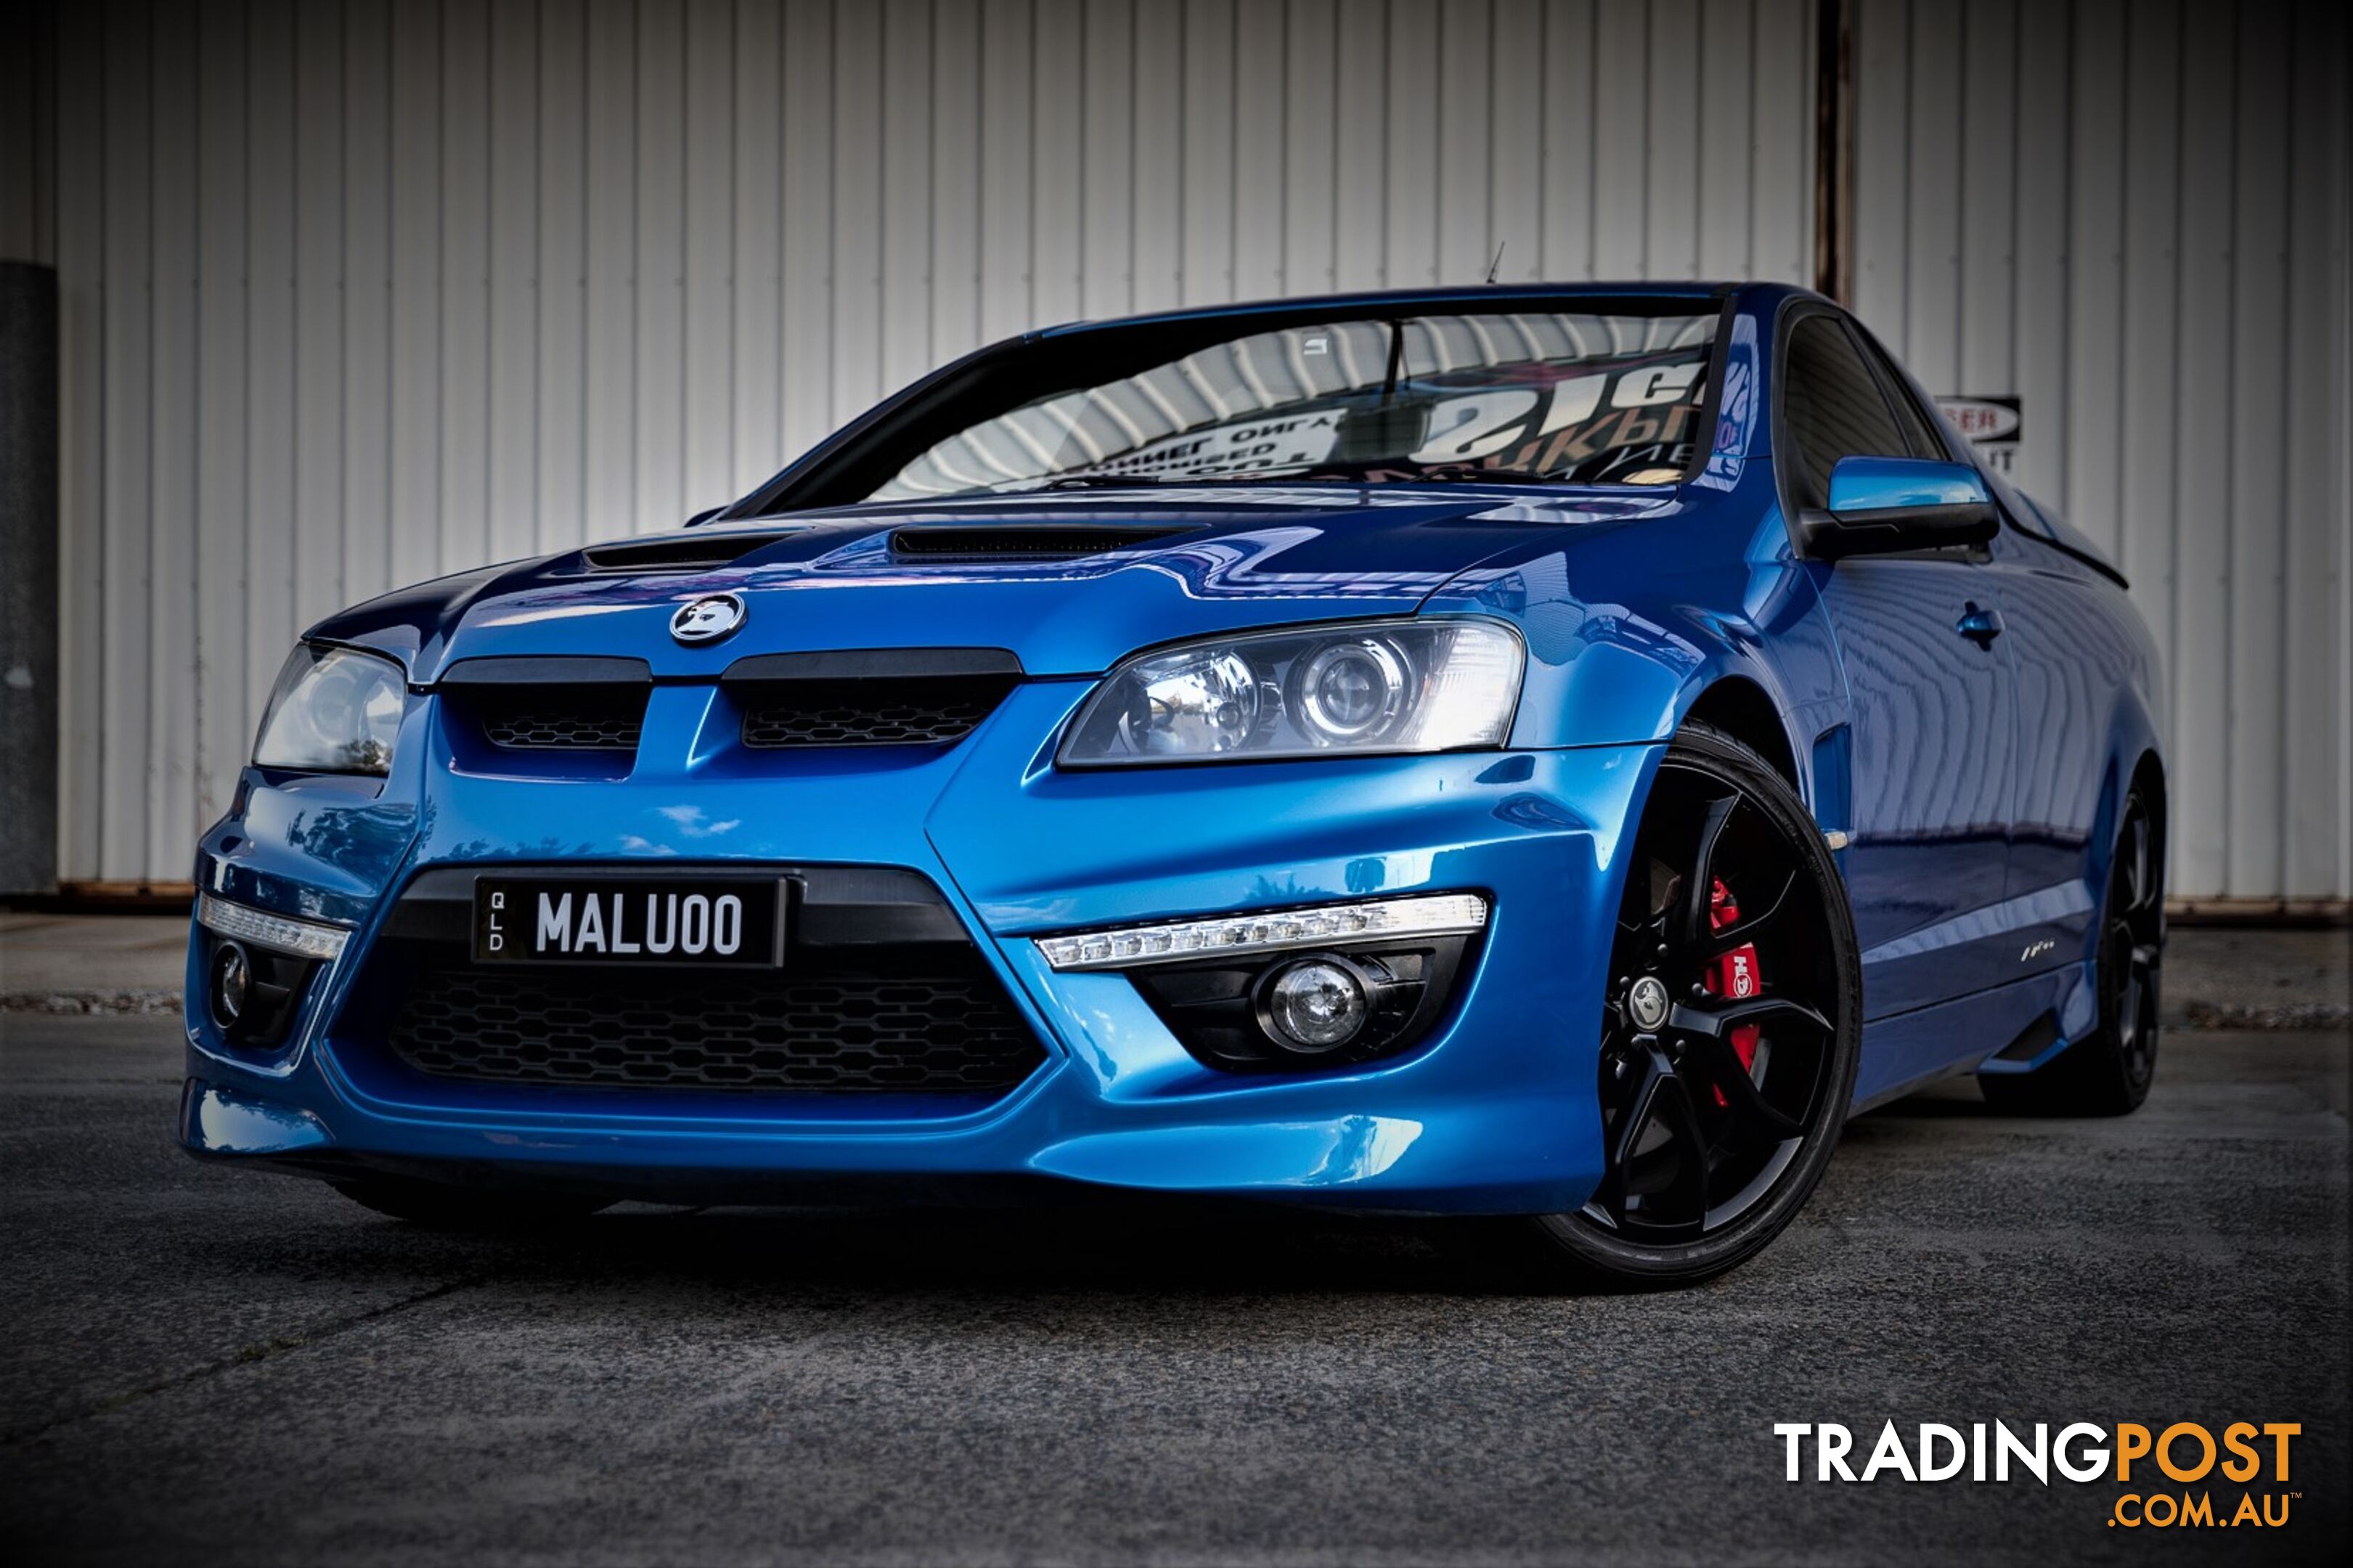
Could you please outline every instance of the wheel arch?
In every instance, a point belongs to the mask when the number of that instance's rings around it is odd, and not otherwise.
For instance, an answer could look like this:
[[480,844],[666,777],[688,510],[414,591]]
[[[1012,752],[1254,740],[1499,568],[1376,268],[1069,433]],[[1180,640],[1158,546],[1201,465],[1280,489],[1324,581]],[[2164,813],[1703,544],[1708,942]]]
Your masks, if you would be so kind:
[[2127,799],[2137,790],[2149,806],[2160,883],[2170,862],[2168,781],[2160,731],[2137,692],[2127,688],[2119,689],[2110,714],[2093,837],[2084,847],[2081,871],[2095,897],[2104,897]]
[[2127,791],[2138,790],[2148,805],[2159,867],[2165,866],[2168,843],[2168,808],[2166,774],[2162,760],[2153,745],[2142,750],[2128,776]]
[[1745,675],[1726,674],[1706,686],[1684,710],[1682,722],[1700,721],[1733,737],[1757,752],[1803,799],[1805,793],[1787,725],[1777,704],[1764,688]]

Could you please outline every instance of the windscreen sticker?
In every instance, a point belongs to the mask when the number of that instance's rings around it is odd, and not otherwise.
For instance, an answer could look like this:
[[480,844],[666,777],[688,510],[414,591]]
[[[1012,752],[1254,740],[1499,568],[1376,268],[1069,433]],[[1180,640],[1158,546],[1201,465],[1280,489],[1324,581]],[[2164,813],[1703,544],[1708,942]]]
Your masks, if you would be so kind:
[[[1565,366],[1533,363],[1462,369],[1424,376],[1409,384],[1406,400],[1423,411],[1413,447],[1388,454],[1400,479],[1419,467],[1481,465],[1591,482],[1668,483],[1689,464],[1697,407],[1704,395],[1705,359],[1681,350],[1596,370],[1590,363]],[[1064,472],[1149,478],[1199,477],[1316,468],[1337,460],[1347,418],[1366,413],[1366,395],[1360,393],[1194,428]],[[1366,477],[1384,477],[1393,470],[1374,467]]]

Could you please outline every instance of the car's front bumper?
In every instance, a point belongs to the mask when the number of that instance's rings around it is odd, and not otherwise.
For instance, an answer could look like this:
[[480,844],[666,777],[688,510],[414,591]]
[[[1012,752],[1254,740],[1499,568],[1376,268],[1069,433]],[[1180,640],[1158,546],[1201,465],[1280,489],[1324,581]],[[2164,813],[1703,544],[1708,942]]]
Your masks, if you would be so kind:
[[[619,1194],[716,1198],[876,1178],[916,1178],[950,1190],[999,1177],[1043,1177],[1122,1188],[1248,1194],[1442,1213],[1545,1212],[1577,1206],[1599,1179],[1596,1041],[1627,831],[1659,752],[1643,746],[1066,774],[1039,752],[1085,683],[1043,682],[1021,689],[973,740],[944,756],[818,759],[789,769],[697,752],[694,694],[659,691],[641,755],[691,760],[607,782],[486,777],[459,771],[413,711],[399,771],[379,795],[339,781],[248,779],[237,809],[204,839],[198,885],[253,906],[351,925],[346,951],[313,976],[284,1047],[256,1054],[225,1041],[202,1004],[201,932],[190,952],[189,1070],[180,1135],[191,1152],[325,1172],[381,1168],[468,1181],[583,1184]],[[470,1083],[395,1082],[361,1069],[345,1048],[353,987],[402,888],[437,867],[651,865],[683,859],[701,863],[884,865],[912,868],[936,883],[1045,1047],[1044,1064],[1011,1091],[989,1099],[615,1090],[534,1093]],[[1235,1077],[1193,1059],[1123,973],[1054,972],[1029,938],[1052,930],[1425,891],[1481,890],[1493,903],[1480,952],[1438,1029],[1403,1056],[1348,1069]]]

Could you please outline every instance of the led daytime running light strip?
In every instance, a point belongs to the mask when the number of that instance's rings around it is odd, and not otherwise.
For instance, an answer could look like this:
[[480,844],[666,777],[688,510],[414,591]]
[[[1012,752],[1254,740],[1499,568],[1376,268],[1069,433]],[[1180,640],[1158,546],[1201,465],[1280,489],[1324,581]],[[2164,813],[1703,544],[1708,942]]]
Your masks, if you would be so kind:
[[1278,952],[1372,938],[1469,933],[1482,930],[1488,917],[1488,900],[1476,894],[1458,893],[1322,906],[1303,910],[1173,921],[1035,939],[1035,945],[1052,969],[1064,972],[1124,968],[1208,956]]
[[197,922],[217,934],[301,957],[332,961],[342,953],[351,933],[343,928],[271,913],[205,893],[199,898]]

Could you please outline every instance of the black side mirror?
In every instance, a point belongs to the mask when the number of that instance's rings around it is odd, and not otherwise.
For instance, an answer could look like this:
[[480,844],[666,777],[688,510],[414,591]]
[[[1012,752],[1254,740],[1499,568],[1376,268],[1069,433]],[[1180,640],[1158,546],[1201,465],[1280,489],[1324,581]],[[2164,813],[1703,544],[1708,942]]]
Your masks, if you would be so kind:
[[681,526],[691,528],[715,517],[727,509],[723,505],[707,509],[690,517]]
[[1828,509],[1807,509],[1799,517],[1802,551],[1810,559],[1835,560],[1852,555],[1893,552],[1982,543],[1998,532],[1998,512],[1981,475],[1969,465],[1924,459],[1856,456],[1841,459],[1831,471]]

